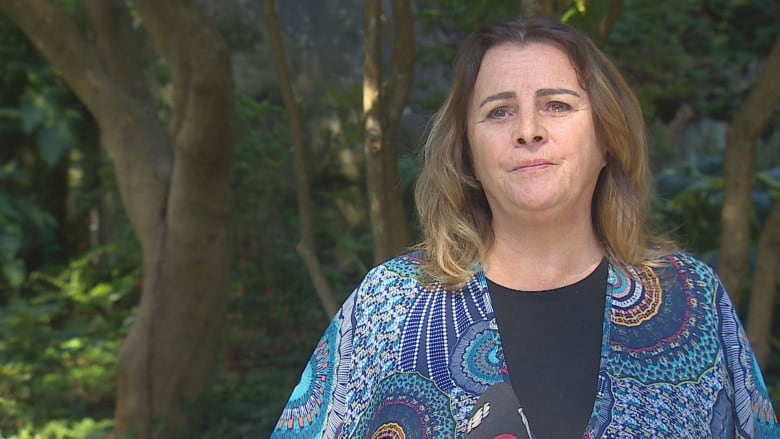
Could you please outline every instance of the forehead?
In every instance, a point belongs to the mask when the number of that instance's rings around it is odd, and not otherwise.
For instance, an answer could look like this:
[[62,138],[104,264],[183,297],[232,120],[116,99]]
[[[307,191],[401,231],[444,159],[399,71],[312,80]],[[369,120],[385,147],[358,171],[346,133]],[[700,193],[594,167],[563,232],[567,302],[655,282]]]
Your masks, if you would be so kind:
[[541,88],[565,86],[577,90],[582,90],[577,73],[567,54],[554,44],[543,42],[534,42],[521,45],[517,43],[505,43],[490,48],[483,57],[474,87],[475,98],[481,93],[492,92],[502,88]]

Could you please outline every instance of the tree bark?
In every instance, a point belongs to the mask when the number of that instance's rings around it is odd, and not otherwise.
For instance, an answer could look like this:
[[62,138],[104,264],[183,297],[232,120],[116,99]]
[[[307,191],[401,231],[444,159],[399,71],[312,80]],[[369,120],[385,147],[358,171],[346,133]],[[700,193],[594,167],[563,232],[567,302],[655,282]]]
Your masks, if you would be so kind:
[[365,3],[364,18],[365,46],[363,99],[364,125],[364,149],[366,160],[366,183],[374,247],[374,262],[379,263],[397,254],[409,245],[410,240],[398,173],[396,140],[399,122],[411,89],[414,66],[414,33],[411,3],[407,0],[393,0],[393,37],[391,61],[391,77],[386,88],[382,88],[381,30],[381,1],[369,0]]
[[747,324],[746,329],[748,337],[751,341],[759,363],[762,367],[766,366],[769,357],[770,349],[771,329],[775,307],[778,266],[780,265],[780,202],[776,202],[764,226],[759,240],[754,280],[747,317]]
[[383,128],[383,146],[382,157],[384,174],[383,181],[386,197],[386,213],[390,250],[391,255],[397,254],[409,245],[410,238],[401,189],[398,169],[397,136],[399,124],[412,87],[415,57],[414,32],[414,19],[410,0],[392,0],[393,22],[393,35],[390,72],[391,76],[386,86],[384,96],[381,100]]
[[333,294],[328,281],[323,272],[316,251],[313,230],[312,202],[308,177],[306,169],[303,134],[303,125],[290,80],[284,46],[277,18],[275,0],[261,0],[268,27],[280,89],[288,115],[291,137],[291,147],[297,196],[298,209],[300,217],[300,239],[296,249],[306,266],[321,304],[329,317],[334,317],[338,309],[338,304]]
[[596,26],[597,31],[596,40],[597,44],[603,47],[606,43],[611,32],[621,15],[623,7],[623,0],[609,0],[602,3],[606,10],[601,11],[603,15],[600,16]]
[[364,63],[363,100],[364,126],[364,150],[366,161],[366,183],[369,215],[372,229],[374,262],[379,263],[390,257],[392,253],[388,228],[388,220],[385,214],[387,203],[383,184],[384,168],[384,162],[382,150],[384,146],[381,116],[380,86],[381,82],[381,43],[380,32],[381,2],[377,0],[368,0],[365,2],[364,17],[365,48]]
[[756,147],[758,141],[775,108],[780,102],[780,36],[774,44],[758,79],[754,87],[737,111],[727,130],[724,158],[724,200],[721,215],[721,227],[718,272],[735,305],[740,306],[744,280],[748,270],[747,256],[750,244],[750,226],[752,207],[752,184]]
[[87,19],[96,39],[89,41],[57,0],[0,0],[0,9],[16,22],[94,116],[100,129],[101,142],[115,166],[118,186],[124,206],[141,245],[143,281],[140,305],[132,327],[118,354],[118,383],[114,437],[155,438],[190,438],[187,432],[215,358],[216,346],[226,309],[230,275],[228,183],[230,160],[236,137],[234,99],[229,57],[224,43],[192,1],[174,0],[163,2],[137,0],[132,3],[153,45],[171,70],[174,99],[170,112],[171,124],[167,128],[146,85],[143,73],[144,60],[124,0],[93,0],[84,2]]

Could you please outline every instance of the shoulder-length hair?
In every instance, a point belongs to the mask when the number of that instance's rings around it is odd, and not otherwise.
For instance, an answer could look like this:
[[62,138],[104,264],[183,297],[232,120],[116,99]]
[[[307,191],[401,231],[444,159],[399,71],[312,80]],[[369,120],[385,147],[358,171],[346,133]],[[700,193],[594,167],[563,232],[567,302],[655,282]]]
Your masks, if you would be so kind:
[[522,46],[531,43],[546,43],[555,45],[567,55],[583,88],[589,94],[597,137],[605,145],[607,162],[598,179],[592,202],[592,219],[596,232],[612,262],[621,266],[642,265],[655,265],[662,255],[672,250],[672,244],[651,235],[646,224],[649,209],[650,173],[648,162],[646,131],[638,99],[615,66],[591,40],[580,31],[554,20],[540,17],[526,17],[491,25],[470,35],[463,43],[456,60],[453,83],[445,102],[432,120],[431,130],[424,146],[424,165],[415,190],[416,203],[423,239],[419,245],[424,250],[423,273],[426,280],[454,288],[466,283],[493,243],[492,214],[483,190],[475,178],[467,135],[467,111],[482,60],[488,50],[498,45],[509,43]]

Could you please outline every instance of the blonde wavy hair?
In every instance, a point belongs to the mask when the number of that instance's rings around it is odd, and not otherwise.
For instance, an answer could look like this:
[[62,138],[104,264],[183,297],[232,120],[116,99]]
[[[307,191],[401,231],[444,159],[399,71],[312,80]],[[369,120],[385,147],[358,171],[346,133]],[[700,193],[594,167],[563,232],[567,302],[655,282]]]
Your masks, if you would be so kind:
[[662,256],[674,250],[673,242],[650,232],[647,225],[651,183],[651,176],[648,163],[646,131],[638,99],[615,66],[588,37],[576,29],[551,19],[536,17],[525,17],[506,22],[494,24],[472,34],[463,42],[456,60],[453,83],[444,103],[432,120],[431,129],[423,149],[424,165],[415,188],[416,205],[423,239],[417,247],[424,250],[423,273],[426,280],[456,288],[466,283],[493,243],[492,214],[486,198],[474,174],[466,124],[468,106],[483,57],[490,48],[507,43],[522,45],[540,42],[554,44],[568,56],[584,89],[590,98],[597,135],[606,148],[607,162],[598,179],[592,202],[592,218],[596,232],[606,250],[609,259],[620,266],[657,265]]

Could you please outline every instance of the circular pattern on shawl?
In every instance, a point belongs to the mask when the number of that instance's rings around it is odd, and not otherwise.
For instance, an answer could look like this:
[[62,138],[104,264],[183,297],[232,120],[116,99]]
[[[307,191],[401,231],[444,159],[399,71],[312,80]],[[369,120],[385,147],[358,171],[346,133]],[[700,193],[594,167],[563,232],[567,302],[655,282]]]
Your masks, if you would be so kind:
[[617,274],[614,280],[611,301],[611,351],[615,361],[611,361],[611,368],[617,377],[630,377],[645,383],[677,383],[697,379],[713,366],[718,351],[717,328],[712,310],[713,302],[712,297],[706,297],[708,288],[696,284],[696,276],[678,267],[663,267],[660,277],[650,268],[638,269],[631,278]]
[[650,269],[644,269],[637,272],[641,284],[618,275],[614,278],[612,298],[612,321],[622,326],[638,326],[645,322],[650,320],[659,312],[662,301],[662,290],[657,276]]
[[336,355],[338,329],[337,325],[330,325],[306,366],[298,384],[294,389],[287,406],[284,410],[274,431],[282,437],[299,437],[306,432],[316,432],[321,430],[332,393],[335,355]]
[[391,422],[380,426],[374,433],[370,439],[406,439],[406,434],[403,428],[399,423]]
[[479,322],[470,326],[459,339],[453,350],[452,358],[449,366],[452,379],[460,386],[472,393],[481,395],[489,386],[502,381],[501,370],[504,364],[504,356],[500,345],[498,332],[490,328],[489,322]]
[[456,424],[448,396],[431,381],[416,373],[396,373],[382,380],[376,387],[374,394],[357,426],[357,437],[368,439],[391,439],[416,438],[414,439],[449,437],[454,437]]

